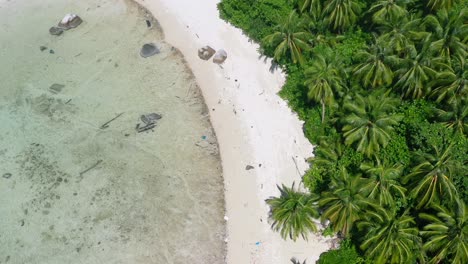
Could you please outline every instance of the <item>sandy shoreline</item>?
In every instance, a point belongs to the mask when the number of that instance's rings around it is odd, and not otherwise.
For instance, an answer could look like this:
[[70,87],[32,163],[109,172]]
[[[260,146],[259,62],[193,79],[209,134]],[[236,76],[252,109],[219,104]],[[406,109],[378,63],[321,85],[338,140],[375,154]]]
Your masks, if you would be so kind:
[[[258,45],[249,42],[248,38],[239,30],[227,24],[219,18],[217,7],[218,0],[210,0],[198,1],[196,5],[190,0],[135,0],[150,11],[156,17],[164,31],[166,41],[180,50],[191,68],[202,91],[207,105],[210,110],[210,118],[217,135],[222,161],[225,185],[226,213],[229,219],[227,223],[227,263],[266,263],[289,263],[290,257],[297,257],[302,261],[307,258],[308,263],[314,263],[322,252],[327,250],[331,243],[330,239],[311,236],[309,242],[299,241],[295,243],[282,240],[279,234],[272,231],[267,220],[269,210],[264,201],[268,197],[279,194],[275,184],[299,182],[300,176],[308,166],[304,159],[312,155],[313,148],[304,136],[302,130],[302,123],[277,94],[284,82],[284,76],[279,72],[269,73],[269,60],[265,63],[263,59],[259,59]],[[216,49],[224,48],[228,54],[228,60],[220,67],[210,61],[199,60],[196,49],[208,44]],[[253,165],[255,169],[246,171],[246,165]]]

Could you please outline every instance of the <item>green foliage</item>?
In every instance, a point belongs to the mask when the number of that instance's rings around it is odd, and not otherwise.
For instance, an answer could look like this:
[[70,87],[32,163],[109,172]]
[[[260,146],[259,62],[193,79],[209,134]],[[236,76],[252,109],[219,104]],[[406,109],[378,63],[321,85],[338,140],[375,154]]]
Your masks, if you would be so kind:
[[337,56],[341,58],[346,65],[352,65],[354,59],[359,51],[364,49],[367,45],[366,43],[371,39],[370,35],[359,29],[355,31],[350,31],[345,34],[341,37],[342,41],[335,45],[333,48],[337,55]]
[[351,241],[348,239],[341,241],[339,249],[330,250],[321,254],[317,264],[358,264],[365,263],[360,255],[359,255]]
[[219,9],[221,18],[226,20],[238,27],[243,29],[246,34],[251,38],[257,41],[259,41],[268,35],[273,33],[276,25],[286,17],[287,17],[292,10],[292,6],[289,5],[287,0],[264,0],[260,1],[256,0],[255,1],[237,0],[224,0],[219,3],[218,8]]
[[391,143],[382,148],[376,156],[381,157],[390,163],[394,164],[399,163],[405,166],[408,166],[410,162],[411,154],[407,144],[406,139],[404,136],[394,133],[391,137],[390,141]]
[[[359,248],[371,263],[466,263],[468,243],[466,239],[466,210],[461,214],[459,203],[468,203],[468,74],[466,63],[468,48],[468,0],[377,0],[223,0],[219,5],[221,17],[242,28],[247,35],[260,43],[264,55],[275,56],[277,63],[289,75],[280,94],[304,122],[303,133],[315,146],[310,168],[302,178],[304,186],[319,197],[322,220],[329,220],[330,224],[326,234],[337,232],[353,240],[345,240],[340,248],[323,254],[318,263],[364,263],[355,248]],[[286,222],[277,222],[274,228],[282,233],[291,235],[295,227]],[[283,23],[295,9],[293,23]]]

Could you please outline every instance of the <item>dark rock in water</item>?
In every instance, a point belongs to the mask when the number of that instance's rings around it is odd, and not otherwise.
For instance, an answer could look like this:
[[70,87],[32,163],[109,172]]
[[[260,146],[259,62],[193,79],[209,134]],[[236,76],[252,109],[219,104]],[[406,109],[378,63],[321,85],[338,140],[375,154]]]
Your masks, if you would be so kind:
[[66,30],[73,28],[75,28],[80,25],[83,21],[78,15],[74,14],[68,14],[58,23],[58,27],[62,28]]
[[55,54],[54,50],[50,49],[49,52],[51,54]]
[[198,55],[200,59],[207,60],[209,59],[215,54],[215,50],[209,46],[204,46],[198,50]]
[[53,84],[49,87],[49,89],[50,91],[55,94],[60,93],[65,86],[65,85],[55,83]]
[[44,46],[41,46],[39,47],[41,52],[42,52],[48,48]]
[[142,114],[140,118],[142,122],[148,125],[149,124],[153,124],[158,120],[162,118],[162,116],[158,114],[154,113],[150,113],[150,114],[143,115]]
[[52,35],[57,35],[57,36],[62,34],[64,30],[62,29],[64,28],[56,27],[52,27],[49,29],[49,33]]
[[4,173],[2,176],[3,178],[8,179],[13,176],[12,175],[11,173]]
[[154,55],[160,53],[160,51],[154,43],[147,43],[149,44],[144,44],[140,52],[141,57],[146,58]]
[[245,170],[249,170],[254,169],[254,167],[250,165],[247,165],[245,169]]
[[217,64],[222,64],[227,58],[227,52],[225,50],[221,49],[217,51],[213,58],[213,62]]
[[147,27],[150,28],[151,26],[151,22],[148,20],[146,20]]

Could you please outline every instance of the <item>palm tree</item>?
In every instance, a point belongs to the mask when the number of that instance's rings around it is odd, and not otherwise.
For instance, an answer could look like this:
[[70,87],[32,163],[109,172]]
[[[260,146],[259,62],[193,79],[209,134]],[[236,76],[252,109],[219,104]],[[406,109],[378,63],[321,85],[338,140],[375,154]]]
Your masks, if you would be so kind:
[[431,43],[430,48],[437,56],[441,56],[448,60],[450,59],[450,56],[457,54],[465,58],[467,57],[467,50],[468,46],[463,42],[462,38],[468,36],[468,24],[466,24],[466,13],[467,9],[449,11],[445,9],[438,11],[436,15],[430,15],[425,17],[423,25],[425,25],[428,32],[431,32]]
[[461,98],[456,98],[449,102],[449,107],[447,110],[439,109],[437,111],[438,117],[446,127],[453,128],[455,133],[460,133],[464,135],[468,135],[468,100]]
[[305,28],[304,21],[299,17],[295,11],[292,11],[285,21],[281,24],[276,27],[277,31],[265,37],[263,40],[268,46],[275,46],[274,58],[278,61],[285,56],[286,52],[288,52],[293,62],[302,64],[305,62],[302,53],[305,50],[309,50],[311,46],[307,43],[312,36]]
[[368,175],[370,180],[368,185],[366,186],[369,190],[369,198],[378,200],[382,207],[387,207],[391,208],[395,207],[395,202],[394,197],[400,197],[404,199],[406,198],[406,188],[402,187],[399,182],[400,177],[402,172],[403,166],[399,164],[395,164],[391,165],[381,161],[377,158],[375,164],[371,163],[363,163],[360,168]]
[[423,249],[428,252],[433,253],[429,263],[438,263],[442,262],[446,263],[461,264],[468,263],[468,208],[462,200],[457,199],[454,209],[450,210],[437,204],[433,205],[434,208],[437,212],[436,216],[430,214],[424,213],[419,214],[420,218],[427,220],[429,222],[423,229],[425,230],[420,232],[420,234],[427,239],[423,245]]
[[429,205],[442,198],[443,197],[451,201],[455,196],[457,192],[451,180],[452,176],[456,171],[457,165],[455,161],[453,161],[450,153],[452,145],[443,150],[441,150],[434,146],[433,145],[434,153],[415,153],[417,165],[413,168],[411,172],[403,178],[403,183],[405,184],[411,181],[414,187],[411,191],[412,198],[418,198],[417,203],[417,208]]
[[406,4],[410,1],[406,0],[380,0],[371,6],[368,12],[373,14],[372,18],[374,22],[379,23],[386,21],[390,21],[394,20],[399,19],[407,15]]
[[345,140],[345,144],[350,145],[356,144],[356,150],[365,154],[369,157],[380,150],[380,147],[385,147],[388,143],[395,125],[403,118],[400,115],[392,114],[398,100],[392,98],[388,91],[380,96],[377,94],[372,94],[365,98],[359,94],[353,99],[349,100],[344,103],[344,107],[349,113],[343,120],[344,125],[342,129]]
[[450,102],[456,98],[466,98],[468,95],[468,68],[466,65],[466,58],[460,55],[452,56],[451,62],[451,66],[446,68],[448,70],[441,71],[431,85],[434,87],[431,95],[436,98],[437,103],[443,101],[441,100],[446,100]]
[[342,235],[347,236],[352,228],[355,222],[359,220],[365,208],[372,203],[366,199],[364,194],[361,189],[365,184],[365,180],[357,175],[349,175],[345,168],[341,168],[339,173],[336,175],[332,175],[330,186],[330,190],[322,193],[319,204],[323,209],[322,220],[330,220],[334,231],[337,232],[341,232]]
[[367,48],[367,50],[363,50],[357,53],[356,57],[360,59],[363,63],[358,64],[354,69],[355,74],[363,81],[364,86],[369,87],[375,88],[381,86],[387,86],[392,83],[394,74],[389,65],[390,63],[396,64],[396,59],[394,56],[390,56],[385,46],[380,43],[375,43]]
[[322,106],[322,123],[324,122],[326,105],[329,105],[333,103],[335,95],[344,89],[345,84],[344,81],[345,73],[340,62],[335,57],[331,51],[328,51],[323,54],[316,54],[310,67],[305,70],[306,79],[304,83],[308,88],[308,98],[316,102],[320,102]]
[[412,16],[406,17],[407,16],[397,19],[393,19],[386,21],[382,21],[378,27],[381,34],[380,33],[379,39],[380,43],[386,43],[387,47],[391,48],[399,57],[404,57],[409,52],[408,48],[412,45],[414,41],[420,40],[427,37],[428,33],[424,32],[420,29],[421,19],[416,19]]
[[300,12],[302,13],[307,12],[310,16],[314,18],[318,18],[321,17],[322,13],[322,1],[320,0],[301,0],[299,4]]
[[429,35],[424,42],[419,53],[414,46],[411,47],[407,58],[403,59],[400,68],[397,72],[399,79],[396,83],[395,86],[401,89],[403,93],[403,97],[417,99],[424,97],[430,92],[428,83],[436,77],[437,73],[435,66],[434,60],[429,51],[431,43],[428,41]]
[[308,234],[310,232],[317,232],[317,228],[313,220],[319,216],[316,203],[318,196],[314,194],[308,194],[295,190],[294,183],[290,189],[282,184],[282,187],[277,186],[280,192],[280,197],[271,197],[265,201],[270,207],[270,219],[273,221],[272,226],[273,230],[281,232],[280,233],[284,240],[288,237],[294,241],[300,236],[307,240]]
[[446,10],[450,9],[456,2],[460,2],[457,0],[428,0],[426,6],[431,10],[445,9]]
[[323,10],[324,17],[326,17],[329,24],[334,31],[341,32],[354,25],[358,18],[361,12],[361,5],[358,1],[352,0],[330,0],[325,3]]
[[398,216],[394,210],[386,210],[382,208],[376,208],[376,211],[368,210],[365,215],[364,220],[358,223],[358,228],[364,231],[365,235],[361,247],[367,257],[377,264],[394,263],[414,263],[416,256],[415,251],[418,252],[420,248],[421,240],[418,236],[418,231],[414,218],[406,214]]

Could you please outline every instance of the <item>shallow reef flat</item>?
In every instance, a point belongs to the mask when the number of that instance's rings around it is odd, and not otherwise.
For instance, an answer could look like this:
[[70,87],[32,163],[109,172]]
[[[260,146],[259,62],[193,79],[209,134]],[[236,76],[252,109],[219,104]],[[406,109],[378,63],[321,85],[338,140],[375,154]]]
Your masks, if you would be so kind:
[[[208,113],[193,75],[178,50],[165,43],[157,23],[148,12],[129,0],[92,1],[24,0],[0,1],[0,177],[0,263],[223,263],[225,254],[224,198],[222,172],[216,137],[211,126]],[[71,11],[84,19],[82,24],[55,37],[47,31]],[[141,58],[140,49],[146,43],[155,43],[160,52],[148,58]],[[143,122],[154,122],[155,126],[143,131],[136,129],[137,125],[147,125]],[[155,112],[162,118],[141,118]]]

